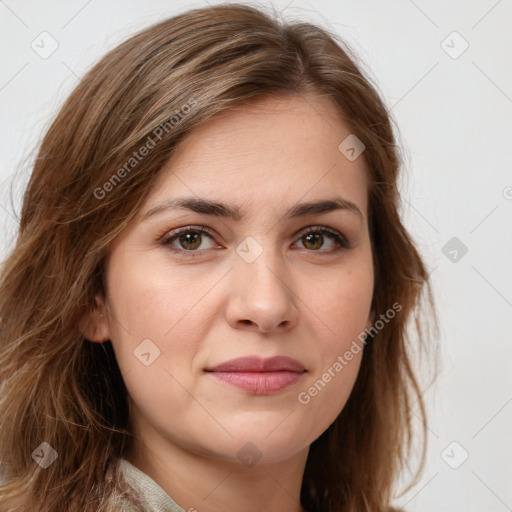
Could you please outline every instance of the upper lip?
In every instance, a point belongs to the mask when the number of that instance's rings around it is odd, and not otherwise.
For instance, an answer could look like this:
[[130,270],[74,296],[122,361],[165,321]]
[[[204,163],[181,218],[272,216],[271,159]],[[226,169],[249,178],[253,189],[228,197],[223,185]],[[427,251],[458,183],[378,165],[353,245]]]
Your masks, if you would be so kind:
[[224,372],[262,372],[285,371],[300,373],[305,371],[304,366],[296,360],[285,356],[278,356],[267,358],[262,358],[258,356],[251,356],[247,357],[241,357],[230,360],[213,367],[206,368],[205,371]]

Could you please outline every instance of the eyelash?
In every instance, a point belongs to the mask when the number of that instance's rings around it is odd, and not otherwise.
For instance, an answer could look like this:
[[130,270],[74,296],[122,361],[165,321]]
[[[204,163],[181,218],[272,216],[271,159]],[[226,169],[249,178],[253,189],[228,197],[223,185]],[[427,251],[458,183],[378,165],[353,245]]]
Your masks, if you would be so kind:
[[[161,244],[169,250],[185,258],[190,257],[196,257],[207,249],[199,250],[190,250],[175,248],[170,244],[181,235],[187,233],[201,234],[206,233],[210,238],[215,239],[215,233],[205,226],[187,226],[165,233],[159,238]],[[338,232],[324,226],[314,226],[306,228],[298,235],[300,239],[310,234],[321,235],[327,234],[333,239],[336,244],[334,249],[329,251],[313,250],[307,250],[311,253],[324,253],[331,254],[351,248],[345,237]]]

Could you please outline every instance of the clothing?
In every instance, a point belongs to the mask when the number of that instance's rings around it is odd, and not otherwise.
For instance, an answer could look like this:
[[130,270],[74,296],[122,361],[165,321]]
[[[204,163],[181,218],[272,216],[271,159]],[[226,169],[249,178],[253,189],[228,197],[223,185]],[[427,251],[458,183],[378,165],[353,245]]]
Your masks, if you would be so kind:
[[153,512],[185,512],[155,481],[124,458],[120,459],[120,468],[127,483],[136,490],[141,497],[146,501],[149,509]]

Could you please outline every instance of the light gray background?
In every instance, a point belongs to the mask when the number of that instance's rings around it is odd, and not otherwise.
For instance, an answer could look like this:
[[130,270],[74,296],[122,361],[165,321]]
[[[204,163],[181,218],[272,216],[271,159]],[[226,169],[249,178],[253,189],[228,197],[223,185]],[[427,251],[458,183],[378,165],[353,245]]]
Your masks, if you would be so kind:
[[[512,0],[458,1],[393,0],[387,1],[273,1],[273,5],[285,15],[317,22],[336,30],[360,55],[398,122],[405,155],[403,191],[405,222],[427,261],[432,276],[440,318],[441,374],[436,385],[425,392],[429,413],[429,459],[421,483],[396,502],[411,512],[428,511],[504,512],[512,509],[512,448],[511,437],[512,413],[511,358],[512,295],[511,248],[512,176]],[[140,28],[206,2],[136,1],[28,1],[0,0],[0,186],[0,257],[4,257],[17,226],[9,197],[12,189],[15,212],[19,211],[20,195],[28,177],[34,147],[60,105],[87,69],[112,47]],[[46,30],[59,44],[53,55],[43,58],[31,48],[31,43],[43,45],[40,34]],[[454,236],[467,247],[467,254],[447,245]],[[460,56],[465,40],[470,47]]]

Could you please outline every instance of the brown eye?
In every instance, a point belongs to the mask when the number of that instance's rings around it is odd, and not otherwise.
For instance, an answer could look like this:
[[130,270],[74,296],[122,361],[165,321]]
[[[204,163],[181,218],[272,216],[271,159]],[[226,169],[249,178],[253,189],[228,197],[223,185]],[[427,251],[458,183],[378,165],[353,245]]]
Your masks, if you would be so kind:
[[[326,252],[331,253],[349,247],[349,245],[345,238],[338,233],[327,228],[319,227],[320,228],[315,228],[303,233],[300,239],[305,249],[321,253]],[[325,242],[326,238],[331,240],[334,245],[333,249],[320,250]]]
[[200,253],[204,249],[208,249],[213,247],[213,244],[209,247],[200,248],[203,242],[208,239],[213,240],[213,234],[210,234],[208,230],[204,227],[198,229],[190,227],[186,227],[171,232],[160,242],[165,246],[174,251],[181,252],[195,252]]
[[188,233],[182,234],[178,236],[178,240],[182,248],[189,250],[194,250],[198,248],[201,244],[201,233],[192,233]]
[[314,250],[319,249],[322,247],[323,243],[323,236],[319,234],[308,234],[301,238],[306,242],[304,244],[307,249]]

